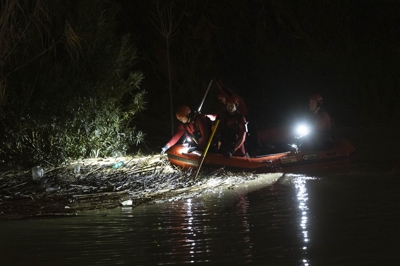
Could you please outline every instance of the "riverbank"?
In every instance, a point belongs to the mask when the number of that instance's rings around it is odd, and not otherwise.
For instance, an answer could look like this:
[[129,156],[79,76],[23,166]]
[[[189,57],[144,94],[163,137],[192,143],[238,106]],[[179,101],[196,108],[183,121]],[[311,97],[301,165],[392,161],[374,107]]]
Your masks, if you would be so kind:
[[[255,180],[264,176],[251,173],[232,173],[223,169],[203,169],[194,181],[195,171],[182,171],[178,168],[170,165],[166,156],[154,155],[140,157],[126,156],[127,157],[87,159],[65,166],[48,169],[44,169],[44,174],[41,179],[34,181],[32,177],[31,169],[24,171],[8,171],[0,174],[0,220],[6,220],[38,217],[71,216],[76,215],[86,210],[115,208],[121,206],[134,207],[142,203],[159,202],[185,197],[192,197],[205,191],[224,186],[231,188],[250,180]],[[117,162],[123,162],[123,166],[114,170],[112,166]],[[77,163],[81,166],[79,173],[74,173],[74,167]]]
[[[133,156],[110,158],[87,159],[57,168],[45,169],[43,178],[35,182],[32,178],[31,168],[23,171],[11,170],[0,173],[0,220],[53,216],[69,216],[76,215],[87,210],[114,208],[121,206],[129,206],[134,207],[142,203],[157,202],[185,197],[190,197],[223,186],[231,188],[251,180],[261,179],[264,175],[259,175],[249,172],[230,172],[222,168],[218,169],[202,169],[197,179],[193,180],[195,171],[182,171],[169,163],[166,155],[162,156],[152,154],[139,157]],[[372,158],[376,165],[384,165],[394,172],[399,172],[400,168],[398,151],[400,147],[400,143],[397,139],[400,132],[400,125],[396,123],[361,127],[349,127],[337,129],[337,137],[348,139],[356,148],[355,161],[361,165],[366,163],[370,164]],[[78,174],[73,173],[75,163],[81,163],[81,168]],[[120,161],[124,162],[123,167],[115,169],[111,166],[115,163]]]

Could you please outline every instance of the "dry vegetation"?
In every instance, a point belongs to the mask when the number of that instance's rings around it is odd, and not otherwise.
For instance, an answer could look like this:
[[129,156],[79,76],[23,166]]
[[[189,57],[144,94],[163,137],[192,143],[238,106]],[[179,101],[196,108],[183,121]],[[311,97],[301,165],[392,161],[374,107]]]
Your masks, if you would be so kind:
[[[257,179],[257,174],[243,172],[234,174],[222,168],[218,169],[203,169],[194,181],[195,171],[183,171],[176,167],[171,166],[166,156],[153,155],[148,157],[135,158],[129,156],[125,157],[102,159],[87,159],[77,163],[81,163],[81,168],[78,174],[74,174],[74,164],[57,168],[45,169],[43,177],[38,181],[33,180],[31,170],[21,171],[11,171],[3,172],[0,176],[0,219],[16,219],[32,217],[55,216],[64,216],[75,215],[82,211],[87,210],[113,208],[120,206],[136,206],[143,203],[160,202],[167,200],[173,200],[184,197],[192,197],[210,189],[222,186],[231,187],[249,180]],[[115,169],[111,166],[118,161],[126,162],[121,168]]]

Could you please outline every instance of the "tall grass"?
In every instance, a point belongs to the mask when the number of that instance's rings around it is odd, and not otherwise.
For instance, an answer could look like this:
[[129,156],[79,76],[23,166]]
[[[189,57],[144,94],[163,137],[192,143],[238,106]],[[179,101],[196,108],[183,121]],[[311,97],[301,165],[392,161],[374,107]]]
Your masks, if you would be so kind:
[[91,156],[107,156],[124,153],[130,145],[137,144],[144,140],[144,134],[133,126],[132,120],[136,114],[145,108],[145,91],[140,89],[140,83],[143,78],[142,74],[135,69],[136,50],[129,35],[121,37],[115,35],[115,21],[119,8],[114,2],[105,0],[66,1],[62,0],[6,0],[2,2],[0,25],[0,156],[1,166],[16,164],[30,164],[55,165],[74,159]]

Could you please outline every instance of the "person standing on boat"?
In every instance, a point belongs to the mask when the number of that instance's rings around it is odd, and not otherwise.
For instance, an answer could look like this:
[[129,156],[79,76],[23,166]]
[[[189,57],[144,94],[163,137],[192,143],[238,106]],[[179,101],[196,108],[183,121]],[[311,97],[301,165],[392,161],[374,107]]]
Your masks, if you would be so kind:
[[[249,123],[249,118],[250,116],[245,102],[242,97],[241,97],[229,88],[223,83],[221,79],[219,79],[215,82],[218,87],[218,96],[219,101],[223,104],[223,109],[219,113],[226,111],[226,102],[227,98],[232,97],[237,97],[237,109],[246,119],[246,124],[247,134],[245,144],[244,143],[246,152],[253,154],[257,152],[258,142],[255,125],[254,123]],[[216,115],[215,117],[211,120],[215,120]]]
[[162,147],[161,154],[162,155],[171,147],[179,141],[184,134],[186,139],[190,141],[190,147],[188,152],[193,152],[194,150],[198,150],[203,151],[205,148],[209,139],[211,133],[211,129],[206,119],[203,115],[192,113],[189,107],[184,105],[177,109],[176,114],[177,119],[180,121],[177,131],[168,143]]
[[226,111],[217,116],[217,120],[221,120],[216,134],[217,152],[224,155],[225,157],[236,156],[245,156],[246,153],[244,144],[246,139],[247,130],[246,129],[246,120],[243,114],[238,111],[238,98],[234,96],[226,98]]
[[301,144],[301,149],[317,149],[315,150],[324,149],[329,149],[333,147],[332,127],[332,123],[329,114],[322,108],[323,100],[322,96],[318,94],[311,94],[309,102],[309,108],[312,113],[313,126],[309,134],[306,135],[303,142]]
[[223,83],[221,79],[215,80],[215,82],[218,88],[218,93],[217,95],[218,99],[222,105],[221,104],[221,109],[216,112],[212,114],[207,114],[211,121],[215,121],[217,116],[222,113],[226,111],[226,102],[227,98],[232,97],[234,97],[238,99],[238,103],[237,107],[238,111],[244,115],[246,117],[247,113],[248,113],[246,105],[242,97],[241,97],[237,94],[234,92]]
[[227,98],[232,97],[236,97],[238,102],[237,108],[240,113],[244,116],[246,116],[248,112],[247,109],[247,107],[244,101],[240,96],[233,92],[230,88],[226,87],[224,83],[223,83],[220,78],[216,83],[218,87],[218,98],[223,105],[224,106],[223,111],[227,110],[226,109],[226,104]]

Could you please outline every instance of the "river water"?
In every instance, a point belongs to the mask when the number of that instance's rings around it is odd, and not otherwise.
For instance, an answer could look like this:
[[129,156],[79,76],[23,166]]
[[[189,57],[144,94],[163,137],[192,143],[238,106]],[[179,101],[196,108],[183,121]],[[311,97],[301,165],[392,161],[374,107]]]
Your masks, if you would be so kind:
[[393,265],[400,265],[400,167],[396,156],[382,156],[378,158],[360,155],[351,165],[309,173],[268,176],[270,181],[227,189],[219,189],[201,196],[156,204],[138,206],[134,209],[123,207],[111,210],[85,212],[75,217],[5,221],[0,222],[0,265],[179,265],[186,264],[223,265]]

